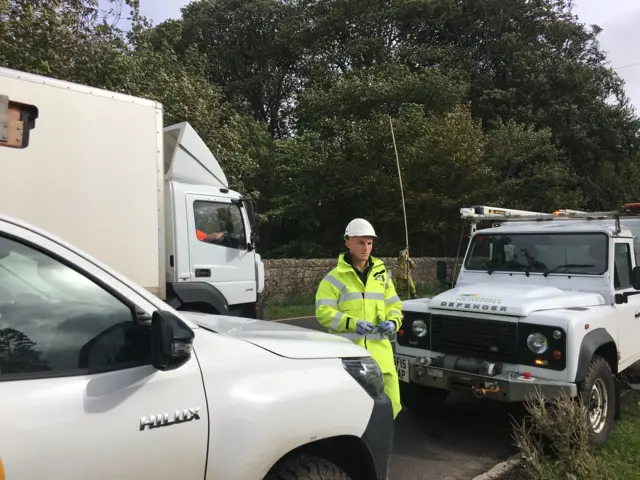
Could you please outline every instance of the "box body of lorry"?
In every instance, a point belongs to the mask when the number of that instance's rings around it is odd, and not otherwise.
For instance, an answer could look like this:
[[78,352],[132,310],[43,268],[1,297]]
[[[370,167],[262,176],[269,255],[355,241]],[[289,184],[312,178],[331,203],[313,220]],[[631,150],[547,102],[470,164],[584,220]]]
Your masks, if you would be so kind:
[[0,211],[48,230],[88,252],[161,298],[165,298],[163,143],[163,108],[157,102],[93,88],[0,68],[0,92],[11,100],[36,105],[40,113],[36,121],[38,135],[32,135],[27,149],[1,149],[0,154]]

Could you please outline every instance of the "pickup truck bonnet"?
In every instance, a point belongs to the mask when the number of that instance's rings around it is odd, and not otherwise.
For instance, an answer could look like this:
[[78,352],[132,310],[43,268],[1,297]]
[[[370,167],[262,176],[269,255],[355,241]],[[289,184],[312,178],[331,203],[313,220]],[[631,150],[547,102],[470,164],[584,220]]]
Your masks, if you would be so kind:
[[356,345],[349,340],[330,334],[285,324],[279,322],[250,319],[240,317],[216,315],[182,311],[179,313],[195,324],[220,334],[236,338],[258,346],[283,357],[298,359],[306,359],[352,357],[364,357],[370,355],[365,349]]
[[595,293],[564,290],[554,287],[540,287],[529,285],[515,284],[477,283],[477,284],[454,288],[436,296],[429,301],[429,310],[451,310],[513,316],[526,316],[536,311],[577,307],[604,305],[605,300],[602,295]]

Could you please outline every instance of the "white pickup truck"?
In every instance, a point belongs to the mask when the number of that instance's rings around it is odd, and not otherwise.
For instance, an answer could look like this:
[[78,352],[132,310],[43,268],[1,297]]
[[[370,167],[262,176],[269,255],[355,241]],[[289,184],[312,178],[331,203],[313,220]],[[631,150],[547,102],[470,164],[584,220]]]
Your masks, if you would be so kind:
[[[549,214],[483,206],[461,209],[462,218],[471,222],[471,238],[454,287],[434,297],[403,302],[404,325],[397,335],[396,358],[403,402],[409,409],[426,409],[444,401],[453,388],[471,389],[478,397],[503,402],[523,402],[536,391],[551,399],[563,392],[572,397],[580,397],[586,405],[592,443],[597,446],[606,442],[619,415],[620,380],[637,389],[630,367],[640,360],[640,295],[640,274],[638,240],[640,233],[640,204],[628,204],[619,211],[597,212],[559,211]],[[438,279],[447,279],[446,263],[439,262]],[[489,228],[476,229],[485,222],[490,222]]]
[[65,242],[26,224],[0,215],[0,395],[3,407],[0,411],[0,458],[8,480],[55,479],[118,479],[122,478],[260,480],[283,479],[386,480],[393,437],[393,417],[380,370],[367,351],[340,337],[272,322],[173,310],[166,303]]
[[[274,480],[278,479],[387,480],[393,437],[393,416],[380,369],[364,349],[341,337],[262,320],[175,310],[150,291],[120,275],[109,266],[47,231],[1,213],[7,205],[0,204],[0,423],[0,480],[65,479],[89,479]],[[7,151],[23,152],[34,133],[34,109],[10,101],[1,116],[7,126],[0,136],[0,162]],[[31,198],[36,205],[49,199]]]

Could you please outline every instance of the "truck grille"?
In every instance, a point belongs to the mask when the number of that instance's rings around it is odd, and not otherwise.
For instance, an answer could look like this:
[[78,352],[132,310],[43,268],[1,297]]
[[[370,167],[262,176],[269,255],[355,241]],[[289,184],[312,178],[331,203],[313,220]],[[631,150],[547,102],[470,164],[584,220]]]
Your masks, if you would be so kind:
[[480,359],[498,361],[508,363],[517,363],[518,357],[518,340],[517,323],[513,322],[499,321],[452,316],[438,315],[433,314],[431,318],[431,350],[447,354],[451,354]]

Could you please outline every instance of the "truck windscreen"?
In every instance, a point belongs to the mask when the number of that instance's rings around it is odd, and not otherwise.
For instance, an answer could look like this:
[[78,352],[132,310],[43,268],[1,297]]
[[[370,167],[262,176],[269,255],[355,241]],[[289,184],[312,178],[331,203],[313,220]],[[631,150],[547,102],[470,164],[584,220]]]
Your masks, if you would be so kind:
[[472,240],[465,263],[466,270],[485,270],[491,273],[495,271],[517,271],[547,274],[551,273],[599,275],[606,272],[608,263],[608,236],[603,233],[547,233],[487,234],[477,233]]

